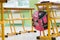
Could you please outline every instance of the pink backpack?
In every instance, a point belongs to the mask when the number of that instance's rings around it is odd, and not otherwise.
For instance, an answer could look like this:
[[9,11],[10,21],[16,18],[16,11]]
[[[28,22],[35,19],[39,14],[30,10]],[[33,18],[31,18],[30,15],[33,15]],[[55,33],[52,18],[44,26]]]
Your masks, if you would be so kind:
[[40,31],[42,31],[46,29],[47,29],[48,25],[47,27],[47,15],[45,11],[37,11],[33,14],[32,18],[33,16],[33,25],[35,28],[36,29]]

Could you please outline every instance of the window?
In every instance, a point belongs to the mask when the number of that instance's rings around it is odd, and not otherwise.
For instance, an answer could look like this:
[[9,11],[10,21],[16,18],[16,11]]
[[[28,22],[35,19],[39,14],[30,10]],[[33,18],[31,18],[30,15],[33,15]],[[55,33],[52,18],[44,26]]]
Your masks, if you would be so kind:
[[8,2],[6,3],[4,3],[4,7],[29,7],[29,0],[8,0]]
[[18,0],[18,6],[23,7],[29,7],[29,0]]

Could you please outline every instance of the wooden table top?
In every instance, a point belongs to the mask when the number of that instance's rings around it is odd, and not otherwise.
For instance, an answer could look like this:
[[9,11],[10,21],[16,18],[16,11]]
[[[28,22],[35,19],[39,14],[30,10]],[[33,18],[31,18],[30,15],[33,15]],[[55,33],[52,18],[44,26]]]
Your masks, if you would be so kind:
[[60,3],[49,2],[47,3],[38,3],[34,5],[43,5],[47,4],[56,5],[60,5]]
[[34,10],[34,8],[4,8],[4,10]]

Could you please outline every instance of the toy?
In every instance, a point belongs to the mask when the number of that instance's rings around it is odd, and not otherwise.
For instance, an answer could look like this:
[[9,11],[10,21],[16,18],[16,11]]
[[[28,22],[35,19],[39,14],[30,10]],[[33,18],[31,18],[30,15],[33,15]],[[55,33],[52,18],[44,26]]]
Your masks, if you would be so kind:
[[[36,29],[40,31],[43,31],[48,28],[47,23],[47,15],[45,11],[36,11],[33,15],[33,25],[35,28]],[[40,34],[41,34],[41,33],[40,32]]]

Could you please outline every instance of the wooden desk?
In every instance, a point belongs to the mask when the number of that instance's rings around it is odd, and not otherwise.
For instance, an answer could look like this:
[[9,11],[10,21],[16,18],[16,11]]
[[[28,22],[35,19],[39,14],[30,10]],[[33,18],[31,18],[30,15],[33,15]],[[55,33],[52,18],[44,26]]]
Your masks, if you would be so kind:
[[[22,20],[22,27],[24,31],[23,33],[29,32],[25,28],[24,26],[24,20],[31,20],[31,22],[32,22],[32,12],[34,10],[34,8],[4,8],[4,10],[27,10],[30,11],[30,15],[31,17],[30,18],[23,18],[21,17],[21,18],[15,18],[15,19],[13,19],[12,12],[10,11],[11,17],[12,17],[12,19],[10,19],[10,16],[9,19],[4,19],[8,21],[12,21],[12,24],[14,24],[14,20]],[[11,29],[11,34],[9,34],[10,36],[13,33],[13,34],[16,34],[16,30],[15,27],[13,27],[14,28],[14,33],[12,32],[13,31],[11,26],[10,26],[10,29]],[[30,32],[34,32],[34,30],[33,30],[33,26],[31,28]],[[10,22],[9,23],[11,24]],[[21,15],[20,15],[21,16]],[[32,23],[31,24],[32,24]]]
[[[0,8],[1,12],[1,22],[0,20],[1,24],[0,22],[1,26],[1,30],[0,35],[1,33],[0,37],[1,35],[2,40],[5,40],[5,36],[4,29],[4,18],[3,7],[3,3],[8,1],[6,0],[0,0],[0,6],[1,10]],[[3,21],[3,25],[2,23]]]
[[[54,17],[54,12],[52,11],[52,9],[60,9],[60,3],[53,3],[53,2],[48,2],[48,3],[38,3],[38,4],[35,4],[37,6],[37,9],[39,10],[39,6],[45,7],[45,10],[46,10],[48,16],[47,17],[48,18],[48,36],[47,36],[49,39],[46,40],[52,40],[50,38],[54,36],[55,37],[55,36],[58,36],[58,34],[59,32],[58,32],[58,29],[56,25],[56,19],[59,19],[59,18],[56,18]],[[54,34],[50,34],[51,33],[51,29],[50,29],[51,28],[51,22],[53,21],[51,19],[53,19],[54,22],[53,30],[52,30]],[[57,8],[52,8],[52,6],[57,6]],[[56,28],[56,32],[57,34],[56,35],[54,29]],[[53,16],[54,17],[54,19],[49,16]],[[42,40],[43,38],[41,38],[41,36],[40,37]],[[43,37],[45,37],[44,35]],[[51,15],[52,12],[52,15]],[[40,8],[40,9],[42,9]],[[56,27],[54,28],[54,27]],[[54,35],[52,36],[52,35]]]

